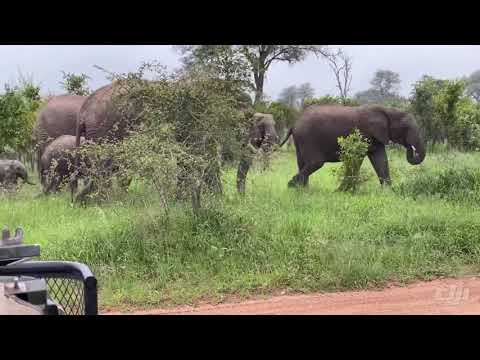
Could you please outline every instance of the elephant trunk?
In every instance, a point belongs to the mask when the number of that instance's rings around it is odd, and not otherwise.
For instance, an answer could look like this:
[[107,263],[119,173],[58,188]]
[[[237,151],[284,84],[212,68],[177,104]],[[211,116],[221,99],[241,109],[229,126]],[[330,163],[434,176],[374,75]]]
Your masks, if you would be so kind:
[[407,160],[410,164],[415,165],[422,163],[426,155],[426,151],[424,143],[420,137],[418,131],[411,130],[407,136],[406,142],[407,154]]

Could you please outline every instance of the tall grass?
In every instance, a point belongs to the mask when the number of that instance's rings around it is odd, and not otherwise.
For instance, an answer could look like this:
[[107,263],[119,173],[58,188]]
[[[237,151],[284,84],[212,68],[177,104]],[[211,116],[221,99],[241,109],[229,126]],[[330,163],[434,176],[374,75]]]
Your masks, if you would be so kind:
[[[367,159],[361,168],[371,176],[356,195],[334,192],[338,185],[334,172],[340,164],[327,164],[311,177],[309,189],[287,189],[287,183],[296,171],[295,153],[285,152],[276,156],[269,169],[254,168],[249,175],[246,195],[242,198],[235,193],[235,170],[228,171],[225,178],[226,196],[209,202],[200,217],[193,217],[188,206],[176,205],[166,219],[158,200],[140,184],[134,184],[128,197],[100,206],[92,206],[85,209],[70,205],[67,194],[57,196],[35,198],[38,190],[27,186],[20,195],[0,197],[0,224],[24,227],[27,242],[41,243],[44,258],[82,261],[91,266],[100,280],[100,302],[103,307],[126,305],[142,306],[192,303],[205,299],[215,301],[231,295],[263,294],[279,288],[295,291],[326,291],[383,286],[388,282],[430,278],[441,275],[454,275],[472,267],[477,270],[480,258],[480,210],[474,201],[467,201],[467,197],[439,197],[436,193],[448,193],[464,175],[463,168],[475,175],[460,188],[477,192],[476,168],[480,155],[456,153],[429,154],[421,166],[411,166],[406,162],[404,152],[389,150],[389,156],[394,187],[381,188]],[[463,164],[458,173],[454,164]]]

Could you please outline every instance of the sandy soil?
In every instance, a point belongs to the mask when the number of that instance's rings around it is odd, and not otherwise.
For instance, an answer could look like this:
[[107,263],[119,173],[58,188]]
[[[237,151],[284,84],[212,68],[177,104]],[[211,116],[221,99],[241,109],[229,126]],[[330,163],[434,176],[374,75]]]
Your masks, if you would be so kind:
[[[215,305],[201,305],[197,307],[184,306],[172,309],[156,309],[141,311],[124,312],[123,314],[152,315],[214,314],[251,315],[257,314],[264,315],[302,315],[307,314],[330,315],[353,314],[366,315],[383,314],[387,315],[402,314],[480,314],[480,277],[470,277],[461,279],[445,279],[419,283],[403,287],[393,287],[377,291],[359,291],[302,295],[289,295],[277,296],[267,299],[244,301],[246,302]],[[118,312],[108,312],[109,315],[121,314]]]

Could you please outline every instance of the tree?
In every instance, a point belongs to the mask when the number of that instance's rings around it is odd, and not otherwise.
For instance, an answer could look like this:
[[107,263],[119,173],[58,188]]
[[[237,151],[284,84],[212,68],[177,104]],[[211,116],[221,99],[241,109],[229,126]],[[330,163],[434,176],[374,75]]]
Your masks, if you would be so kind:
[[325,46],[321,45],[189,45],[179,47],[181,52],[184,56],[183,61],[185,65],[191,64],[196,62],[200,59],[208,58],[212,56],[216,58],[217,51],[211,49],[219,46],[223,48],[232,48],[232,54],[239,54],[243,57],[242,64],[247,64],[251,75],[253,87],[255,92],[254,105],[263,101],[265,77],[270,67],[274,62],[285,62],[292,64],[302,61],[310,54],[318,56],[331,56],[329,49]]
[[389,70],[378,70],[371,81],[372,90],[373,89],[379,92],[380,97],[384,99],[393,98],[397,97],[401,81],[399,74]]
[[39,87],[35,86],[31,83],[23,83],[21,88],[5,86],[5,93],[0,96],[0,153],[8,151],[21,152],[28,152],[32,142],[31,136],[35,121],[35,115],[37,110],[40,105],[39,92]]
[[399,74],[393,72],[389,70],[377,70],[371,82],[371,88],[361,92],[355,93],[354,99],[363,104],[381,104],[390,106],[398,102],[403,103],[402,99],[399,95],[399,86],[401,82],[400,79]]
[[475,101],[480,102],[480,70],[477,70],[468,77],[465,79],[466,87],[466,94],[475,100]]
[[297,88],[297,96],[300,108],[303,108],[306,101],[313,98],[315,94],[315,90],[312,88],[311,84],[307,82],[301,85]]
[[293,108],[296,105],[298,98],[299,95],[297,87],[294,85],[287,87],[282,90],[279,95],[279,102],[280,102],[288,106]]
[[425,139],[433,144],[440,142],[446,142],[453,147],[462,150],[468,150],[478,148],[480,144],[480,105],[474,101],[471,97],[465,95],[465,85],[464,81],[458,80],[441,80],[428,76],[424,76],[415,84],[411,100],[411,107],[415,115],[417,121],[424,134]]
[[64,81],[60,83],[65,90],[70,94],[80,95],[81,96],[85,96],[89,94],[90,90],[87,85],[87,80],[91,78],[84,73],[78,75],[71,73],[66,73],[62,71]]
[[346,54],[341,50],[334,56],[330,56],[326,57],[333,72],[336,80],[336,85],[339,92],[340,98],[347,100],[351,86],[352,76],[352,59]]
[[279,135],[283,137],[285,129],[293,126],[295,120],[299,113],[299,112],[296,108],[292,107],[280,102],[272,102],[265,110],[266,113],[272,114],[275,120],[276,126],[276,130]]

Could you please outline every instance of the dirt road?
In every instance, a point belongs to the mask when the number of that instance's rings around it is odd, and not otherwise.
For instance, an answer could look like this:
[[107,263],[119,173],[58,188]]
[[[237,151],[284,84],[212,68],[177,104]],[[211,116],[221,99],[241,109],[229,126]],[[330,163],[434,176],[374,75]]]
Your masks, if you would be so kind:
[[[157,309],[145,311],[137,311],[123,314],[154,315],[193,314],[288,314],[292,315],[315,314],[335,315],[346,314],[436,314],[480,314],[480,277],[470,277],[461,279],[445,279],[413,284],[409,286],[388,288],[380,291],[361,291],[304,295],[278,296],[268,299],[245,301],[247,302],[215,305],[203,305],[196,307],[185,306],[173,309]],[[110,311],[111,315],[118,314]]]

